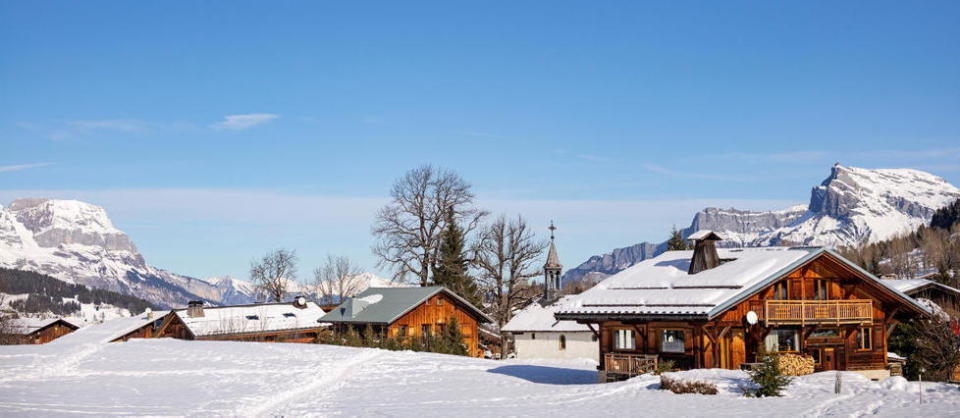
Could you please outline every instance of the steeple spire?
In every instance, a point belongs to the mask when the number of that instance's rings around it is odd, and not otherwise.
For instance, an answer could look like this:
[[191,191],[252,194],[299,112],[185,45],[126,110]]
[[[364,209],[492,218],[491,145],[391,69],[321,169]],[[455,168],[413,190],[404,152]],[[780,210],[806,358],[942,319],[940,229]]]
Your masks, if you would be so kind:
[[546,262],[544,266],[544,275],[545,279],[544,294],[542,301],[545,304],[551,303],[560,297],[562,265],[559,261],[555,244],[555,236],[554,231],[557,229],[552,220],[548,228],[550,231],[550,240]]

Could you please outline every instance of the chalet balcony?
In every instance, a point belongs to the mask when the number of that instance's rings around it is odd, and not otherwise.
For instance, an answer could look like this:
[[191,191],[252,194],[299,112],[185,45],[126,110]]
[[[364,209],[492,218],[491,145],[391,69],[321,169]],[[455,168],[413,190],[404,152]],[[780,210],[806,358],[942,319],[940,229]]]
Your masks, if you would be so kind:
[[611,374],[623,375],[629,377],[655,371],[657,368],[658,356],[654,354],[635,354],[613,353],[606,353],[604,357],[604,371]]
[[872,322],[873,316],[872,302],[868,300],[766,300],[764,320],[768,325],[804,325],[809,324],[824,325],[863,324]]

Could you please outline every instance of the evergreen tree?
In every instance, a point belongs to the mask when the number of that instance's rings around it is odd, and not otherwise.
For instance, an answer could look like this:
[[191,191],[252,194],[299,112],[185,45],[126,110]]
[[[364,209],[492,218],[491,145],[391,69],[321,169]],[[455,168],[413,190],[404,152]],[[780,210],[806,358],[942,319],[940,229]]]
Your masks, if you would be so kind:
[[452,210],[447,217],[447,225],[442,234],[437,263],[434,267],[431,283],[435,285],[443,286],[462,297],[475,306],[479,306],[481,301],[476,283],[469,273],[470,260],[464,256],[465,246],[465,237],[463,231],[454,218]]
[[687,244],[682,237],[680,231],[673,225],[671,232],[671,236],[666,243],[668,251],[677,250],[688,250],[689,248]]
[[777,397],[781,396],[781,392],[789,385],[792,379],[784,375],[780,370],[775,355],[763,355],[761,365],[749,372],[752,381],[757,385],[756,389],[751,392],[747,392],[748,395],[756,397]]

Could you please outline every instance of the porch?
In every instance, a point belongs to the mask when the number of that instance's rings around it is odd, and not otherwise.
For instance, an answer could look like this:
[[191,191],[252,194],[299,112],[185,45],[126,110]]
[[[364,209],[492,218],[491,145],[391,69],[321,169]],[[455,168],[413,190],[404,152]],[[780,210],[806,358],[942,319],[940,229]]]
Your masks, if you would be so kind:
[[658,368],[659,356],[655,354],[632,354],[609,352],[604,354],[603,371],[606,375],[607,380],[615,380],[624,379],[654,371]]
[[859,324],[870,324],[873,319],[873,308],[871,300],[768,300],[764,301],[764,322],[768,325],[836,325]]

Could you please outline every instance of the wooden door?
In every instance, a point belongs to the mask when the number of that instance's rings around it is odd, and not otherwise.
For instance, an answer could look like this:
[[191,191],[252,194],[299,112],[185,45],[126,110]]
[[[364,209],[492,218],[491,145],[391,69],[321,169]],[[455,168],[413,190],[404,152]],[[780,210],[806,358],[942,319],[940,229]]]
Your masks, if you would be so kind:
[[831,347],[826,347],[821,350],[821,366],[824,371],[835,370],[837,369],[836,360],[836,352],[835,348]]

